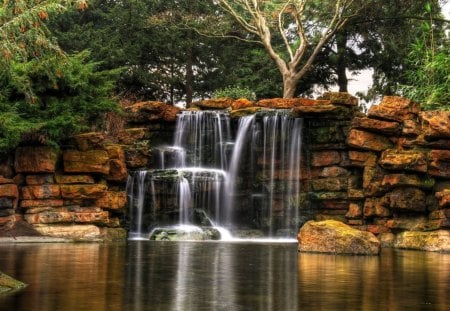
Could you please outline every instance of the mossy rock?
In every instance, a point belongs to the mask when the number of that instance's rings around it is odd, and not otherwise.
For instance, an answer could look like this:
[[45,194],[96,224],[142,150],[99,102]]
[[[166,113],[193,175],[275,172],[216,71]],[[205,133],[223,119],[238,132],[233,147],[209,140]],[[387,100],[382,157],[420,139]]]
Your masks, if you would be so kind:
[[1,272],[0,273],[0,295],[13,292],[24,288],[28,285],[19,281]]

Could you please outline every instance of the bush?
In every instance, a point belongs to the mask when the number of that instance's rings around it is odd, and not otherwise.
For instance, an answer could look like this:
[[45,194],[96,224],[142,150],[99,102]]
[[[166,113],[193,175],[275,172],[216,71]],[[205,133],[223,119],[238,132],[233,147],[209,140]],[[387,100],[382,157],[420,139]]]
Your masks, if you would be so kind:
[[0,76],[0,151],[6,151],[15,147],[22,141],[35,142],[43,144],[55,144],[74,134],[90,129],[102,129],[105,112],[118,110],[118,104],[110,97],[119,72],[118,70],[110,71],[96,71],[98,63],[88,62],[89,53],[85,51],[75,55],[63,58],[55,57],[19,63],[12,63]]
[[225,88],[214,91],[212,98],[230,98],[234,99],[245,98],[251,100],[256,100],[256,96],[254,92],[249,89],[244,87],[234,86],[230,86]]

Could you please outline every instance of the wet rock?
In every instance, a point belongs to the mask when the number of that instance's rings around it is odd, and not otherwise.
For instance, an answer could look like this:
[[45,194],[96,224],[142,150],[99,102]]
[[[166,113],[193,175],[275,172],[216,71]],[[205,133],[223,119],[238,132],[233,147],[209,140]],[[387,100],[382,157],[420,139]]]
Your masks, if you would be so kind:
[[102,184],[63,184],[59,187],[61,187],[61,194],[62,198],[67,199],[100,199],[105,195],[107,190],[107,186]]
[[392,147],[393,145],[391,141],[386,137],[382,136],[372,133],[356,129],[352,129],[349,134],[347,142],[349,146],[365,150],[382,151]]
[[307,252],[318,252],[340,254],[371,255],[375,255],[379,254],[380,248],[380,243],[376,237],[371,233],[355,229],[341,222],[332,220],[326,220],[317,222],[313,221],[309,221],[303,225],[298,234],[299,246],[297,250]]
[[393,170],[403,170],[421,172],[427,172],[427,158],[425,153],[423,152],[411,150],[403,151],[394,149],[390,149],[384,151],[381,156],[379,163],[383,168]]
[[54,178],[53,174],[43,174],[41,175],[27,175],[25,179],[27,185],[37,185],[50,184],[54,183]]
[[50,147],[17,147],[15,154],[15,171],[18,173],[51,173],[55,172],[57,160],[58,160],[58,152],[54,149]]
[[27,285],[5,274],[1,272],[0,273],[0,295],[3,294],[12,292],[25,288]]
[[219,231],[214,228],[183,226],[177,227],[157,228],[152,231],[149,236],[149,240],[164,241],[181,241],[192,240],[196,241],[209,240],[220,240],[221,236]]
[[103,150],[91,150],[85,151],[71,150],[67,150],[63,152],[64,172],[69,173],[99,173],[103,174],[108,175],[110,170],[109,163],[109,157],[107,151]]
[[95,149],[102,149],[103,142],[105,141],[105,134],[101,132],[88,132],[90,133],[85,133],[73,136],[73,139],[75,142],[77,149],[81,151],[85,151]]
[[364,129],[378,133],[389,135],[395,135],[399,133],[401,128],[399,122],[388,121],[384,121],[365,117],[363,118],[357,118],[352,119],[352,128]]
[[241,98],[234,101],[233,102],[231,106],[231,109],[234,110],[242,109],[251,107],[255,104],[253,102],[249,100],[244,98]]
[[382,101],[379,105],[372,105],[368,113],[369,117],[379,118],[392,121],[399,121],[399,122],[410,119],[416,119],[420,111],[420,105],[409,100],[401,97],[393,96],[385,96]]
[[425,232],[407,231],[397,234],[394,244],[395,248],[410,249],[428,251],[446,252],[450,252],[450,230],[438,230],[436,231]]
[[230,117],[233,118],[238,118],[249,115],[252,115],[260,111],[261,111],[262,108],[260,107],[246,107],[248,108],[243,108],[235,110],[232,110],[230,113]]
[[124,148],[125,155],[126,161],[126,165],[128,169],[133,169],[147,167],[149,163],[150,153],[150,149],[147,142],[142,142],[138,145],[136,145],[125,147]]
[[423,122],[423,126],[425,134],[426,139],[450,138],[450,111],[428,111],[426,112],[422,112],[420,116]]
[[46,184],[44,185],[28,186],[22,187],[22,199],[25,200],[48,199],[56,199],[61,197],[60,185],[50,184]]

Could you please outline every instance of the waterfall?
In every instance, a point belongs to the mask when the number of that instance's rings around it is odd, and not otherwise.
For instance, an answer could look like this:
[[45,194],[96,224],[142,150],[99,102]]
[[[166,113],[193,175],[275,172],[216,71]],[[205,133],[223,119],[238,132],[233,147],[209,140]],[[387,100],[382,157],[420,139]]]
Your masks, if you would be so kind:
[[231,134],[230,118],[226,111],[184,111],[178,117],[173,146],[155,147],[158,169],[134,172],[130,177],[127,186],[127,191],[130,204],[131,231],[137,235],[146,234],[155,228],[172,224],[185,224],[202,227],[220,226],[229,229],[259,230],[269,236],[287,237],[295,235],[299,225],[300,194],[302,190],[300,177],[302,144],[302,120],[291,117],[290,110],[270,110],[266,109],[253,115],[240,117],[234,140]]
[[239,121],[239,126],[237,132],[237,136],[235,141],[232,155],[229,167],[228,176],[228,182],[226,186],[227,193],[228,197],[225,204],[225,222],[220,225],[225,225],[230,226],[232,222],[232,212],[235,199],[236,183],[241,162],[242,158],[243,149],[247,146],[249,139],[250,133],[255,117],[254,115],[241,117]]

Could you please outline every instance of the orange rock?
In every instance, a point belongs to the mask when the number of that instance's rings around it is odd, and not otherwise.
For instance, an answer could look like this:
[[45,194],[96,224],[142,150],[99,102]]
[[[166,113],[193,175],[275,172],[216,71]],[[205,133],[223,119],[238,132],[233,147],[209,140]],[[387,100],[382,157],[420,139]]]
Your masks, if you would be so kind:
[[402,134],[405,136],[416,136],[420,135],[421,131],[420,125],[414,120],[410,119],[408,120],[404,120],[403,125]]
[[117,136],[117,139],[120,144],[130,145],[136,142],[137,141],[145,139],[148,135],[148,131],[147,128],[129,128],[119,132]]
[[400,133],[400,123],[391,121],[384,121],[365,117],[363,118],[356,117],[352,121],[352,128],[366,129],[375,132],[387,135],[394,135]]
[[450,111],[429,111],[425,112],[422,112],[420,116],[422,120],[425,133],[425,137],[428,139],[445,138],[450,138]]
[[315,167],[335,165],[340,163],[341,159],[340,153],[336,151],[322,151],[318,152],[313,152],[312,155],[311,165]]
[[426,179],[420,178],[416,175],[400,174],[390,174],[384,176],[381,184],[384,188],[389,189],[396,187],[409,186],[413,186],[426,189],[428,188],[432,188],[434,184],[434,179]]
[[358,98],[353,96],[350,94],[346,92],[326,92],[317,99],[328,100],[333,104],[336,104],[352,106],[357,106],[359,102]]
[[5,178],[4,177],[0,175],[0,185],[3,184],[10,184],[14,183],[13,179]]
[[427,159],[425,153],[419,151],[409,150],[404,151],[392,149],[384,151],[381,156],[379,163],[384,169],[401,170],[423,172],[427,172]]
[[345,177],[337,177],[335,178],[323,178],[312,180],[311,181],[311,186],[313,191],[337,191],[346,190],[348,186],[348,179]]
[[390,216],[390,211],[387,207],[389,203],[387,199],[388,198],[382,197],[384,198],[369,198],[365,200],[364,205],[364,218],[381,217],[386,217]]
[[70,150],[66,150],[63,154],[64,168],[64,172],[71,173],[101,173],[106,175],[109,174],[109,158],[108,153],[104,150],[92,150],[84,151]]
[[0,229],[5,230],[7,230],[13,228],[16,221],[16,219],[14,215],[12,215],[10,216],[0,217]]
[[249,100],[244,98],[240,98],[240,99],[235,100],[231,105],[232,110],[237,110],[245,108],[248,108],[253,106],[253,102]]
[[27,175],[26,177],[26,181],[27,185],[35,185],[50,184],[54,182],[54,179],[53,174],[45,174],[41,175]]
[[121,191],[117,192],[113,191],[108,191],[104,196],[96,201],[96,206],[107,209],[112,209],[116,210],[118,209],[122,209],[126,207],[127,199],[127,197],[125,191]]
[[292,116],[299,118],[327,117],[337,119],[346,119],[350,118],[352,114],[352,110],[350,108],[331,104],[327,104],[327,101],[317,101],[315,105],[310,105],[296,106],[292,108]]
[[24,200],[48,199],[55,199],[60,198],[61,194],[60,187],[59,185],[49,184],[44,184],[46,185],[42,185],[28,186],[22,187],[22,194],[21,198]]
[[372,105],[368,113],[369,117],[381,118],[386,120],[399,121],[404,121],[404,120],[417,118],[420,111],[420,107],[419,104],[415,103],[410,100],[395,96],[385,96],[380,104],[381,105]]
[[109,174],[106,177],[107,180],[112,181],[126,181],[128,176],[128,172],[125,161],[125,153],[120,145],[108,145],[106,147],[110,160],[109,162],[110,170]]
[[398,188],[385,195],[389,200],[389,206],[391,209],[405,211],[411,211],[426,212],[426,197],[425,193],[421,190],[416,188],[410,187],[406,187],[402,188]]
[[85,133],[73,136],[73,138],[75,141],[76,145],[79,150],[84,151],[95,149],[102,149],[102,146],[105,139],[105,134],[101,132],[88,132],[90,133]]
[[377,158],[376,154],[375,154],[371,152],[353,151],[349,151],[349,159],[352,166],[363,167],[369,166],[372,167],[376,165]]
[[58,174],[54,177],[56,178],[56,182],[60,184],[91,184],[95,183],[95,182],[93,177],[89,175],[60,175]]
[[450,207],[450,189],[446,189],[440,192],[436,192],[435,195],[439,202],[439,207],[443,208],[444,207]]
[[360,205],[356,203],[350,203],[349,206],[348,211],[345,216],[347,218],[352,219],[356,219],[361,217],[362,215],[362,209]]
[[55,172],[57,160],[58,160],[58,152],[54,149],[50,147],[17,147],[15,155],[15,169],[17,173],[51,173]]
[[69,185],[64,183],[61,187],[61,194],[63,199],[97,199],[101,198],[105,195],[107,190],[107,186],[102,184],[73,184]]
[[21,200],[20,203],[20,207],[24,208],[43,207],[59,207],[63,206],[63,200],[59,199],[44,199],[40,200]]
[[181,110],[177,107],[170,105],[166,105],[162,107],[161,115],[163,120],[167,122],[174,122],[177,120],[177,116],[180,112]]
[[95,210],[83,212],[72,212],[65,209],[55,209],[50,211],[46,211],[34,214],[25,214],[24,219],[30,224],[34,225],[38,224],[75,223],[85,223],[100,224],[107,225],[109,222],[109,214],[107,211]]
[[393,146],[392,142],[388,138],[372,133],[355,129],[352,129],[349,134],[347,141],[348,145],[357,148],[363,149],[365,150],[382,151],[389,148]]
[[232,104],[234,100],[230,98],[218,98],[216,99],[208,99],[200,101],[195,103],[196,106],[202,109],[225,109],[231,107]]
[[346,169],[342,167],[336,166],[332,166],[328,167],[324,167],[319,176],[327,178],[328,177],[338,177],[349,176],[350,174],[350,172]]

